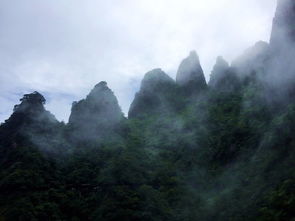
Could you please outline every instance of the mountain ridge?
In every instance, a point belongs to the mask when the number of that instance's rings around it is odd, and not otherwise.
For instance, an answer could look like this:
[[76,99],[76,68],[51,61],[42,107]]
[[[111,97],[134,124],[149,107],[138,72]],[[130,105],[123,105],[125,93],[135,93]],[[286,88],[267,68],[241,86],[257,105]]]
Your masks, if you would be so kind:
[[[210,221],[247,220],[270,221],[289,221],[295,219],[295,140],[294,135],[295,123],[295,71],[292,42],[286,41],[280,36],[278,41],[284,46],[276,51],[276,39],[271,40],[270,44],[263,42],[259,42],[248,50],[230,65],[222,57],[218,57],[212,71],[210,80],[207,85],[197,52],[192,52],[181,63],[175,80],[158,68],[147,72],[129,110],[128,118],[124,117],[115,95],[104,81],[97,83],[85,98],[73,104],[69,123],[65,124],[57,121],[44,107],[46,100],[39,92],[24,95],[8,120],[0,126],[0,220],[40,220],[167,221],[199,220]],[[278,11],[275,16],[272,38],[280,27],[292,28],[289,17],[295,16],[295,11],[287,10],[291,15],[286,13],[286,7],[294,3],[289,0],[278,0]],[[288,36],[293,30],[278,33]]]

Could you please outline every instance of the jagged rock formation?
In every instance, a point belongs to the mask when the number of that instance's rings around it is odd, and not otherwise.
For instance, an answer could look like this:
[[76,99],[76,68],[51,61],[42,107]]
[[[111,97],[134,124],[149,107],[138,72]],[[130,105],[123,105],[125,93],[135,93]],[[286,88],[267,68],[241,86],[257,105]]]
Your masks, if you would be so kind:
[[145,74],[141,84],[140,91],[135,96],[135,98],[130,107],[128,116],[131,118],[141,115],[156,113],[172,113],[181,109],[185,108],[185,102],[189,100],[191,97],[199,94],[199,92],[207,88],[207,84],[204,75],[198,56],[195,51],[192,51],[189,56],[182,61],[177,71],[176,82],[160,69],[155,69]]
[[[72,220],[133,221],[142,220],[146,221],[179,220],[226,221],[231,220],[294,221],[295,209],[295,107],[294,96],[286,100],[284,95],[277,98],[281,103],[266,102],[269,98],[273,99],[274,91],[281,93],[292,84],[294,56],[283,46],[276,45],[273,40],[270,46],[261,42],[249,50],[230,67],[224,59],[218,57],[212,73],[208,88],[202,92],[207,86],[196,54],[193,52],[180,66],[177,78],[177,83],[160,69],[152,70],[146,74],[131,106],[128,120],[124,118],[116,98],[105,82],[98,83],[86,98],[73,104],[72,111],[68,126],[60,123],[44,108],[45,98],[37,92],[25,95],[20,104],[15,106],[14,113],[0,128],[0,220]],[[70,148],[64,148],[55,155],[44,154],[44,150],[51,151],[65,146]],[[276,25],[284,25],[284,19],[277,19]],[[280,4],[278,10],[286,10]],[[271,82],[277,86],[270,88]],[[289,1],[280,0],[279,4]]]
[[105,81],[98,83],[86,98],[78,102],[73,102],[71,114],[69,120],[69,124],[70,136],[73,141],[79,141],[86,140],[92,142],[100,142],[105,139],[112,134],[114,137],[116,132],[120,133],[119,132],[121,124],[124,119],[124,117],[120,107],[119,106],[117,99],[112,91],[108,87]]
[[163,113],[170,110],[174,111],[174,102],[176,98],[177,92],[177,87],[173,79],[171,78],[164,72],[160,69],[155,69],[147,73],[146,73],[141,83],[140,91],[136,93],[134,100],[132,103],[128,114],[129,118],[133,118],[142,115],[156,113]]
[[265,68],[269,59],[270,54],[269,51],[269,44],[265,42],[261,41],[259,41],[253,46],[246,50],[243,54],[233,61],[231,66],[236,69],[237,72],[240,77],[244,77],[254,73],[261,74],[265,74]]
[[271,58],[268,65],[267,70],[268,76],[267,80],[269,85],[275,90],[278,88],[284,89],[276,96],[281,97],[291,98],[295,93],[295,65],[294,61],[295,53],[295,28],[294,24],[295,18],[295,2],[292,0],[278,0],[277,10],[273,21],[272,34],[271,32],[270,44]]
[[57,121],[53,115],[49,112],[45,110],[44,105],[46,101],[44,97],[39,93],[35,91],[36,92],[34,92],[30,94],[25,94],[22,99],[20,99],[21,103],[19,105],[15,105],[13,114],[11,115],[9,119],[5,121],[5,123],[0,127],[9,127],[20,128],[24,126],[25,125],[33,123],[38,121],[43,122],[49,122],[56,123]]
[[261,41],[256,43],[254,46],[246,50],[243,55],[234,60],[231,65],[240,78],[243,79],[251,78],[255,75],[261,82],[265,91],[264,94],[271,98],[269,100],[276,103],[283,98],[292,99],[292,97],[295,93],[295,66],[294,62],[295,52],[295,30],[294,26],[295,14],[295,2],[292,0],[278,0],[278,3],[275,16],[273,20],[273,26],[269,44]]
[[171,85],[175,83],[172,78],[168,76],[165,72],[160,69],[154,69],[146,73],[142,81],[141,85],[140,90],[144,92],[154,92],[154,90],[162,88],[162,86]]
[[227,61],[226,61],[221,57],[217,57],[216,63],[213,68],[210,78],[210,80],[208,84],[210,87],[212,89],[224,92],[231,92],[235,91],[240,87],[239,80],[239,79],[234,69],[230,67]]
[[211,74],[209,83],[208,84],[209,86],[214,87],[218,84],[219,80],[223,78],[226,74],[229,68],[229,65],[227,61],[222,58],[224,57],[218,56],[216,60],[216,64],[214,66]]
[[176,79],[176,83],[182,87],[187,89],[185,90],[190,94],[194,94],[206,88],[207,86],[206,82],[202,68],[200,64],[199,58],[196,52],[192,51],[189,56],[182,61],[178,69]]
[[[21,103],[19,105],[15,105],[13,114],[10,117],[0,128],[0,140],[1,144],[10,145],[24,145],[28,143],[38,147],[42,146],[42,150],[47,151],[51,151],[53,146],[54,138],[57,134],[60,127],[60,123],[56,119],[50,112],[45,110],[44,105],[46,101],[44,97],[36,91],[30,94],[25,94],[21,100],[20,98]],[[20,140],[24,140],[24,136],[26,141],[24,142],[14,142]],[[14,139],[13,143],[10,142]]]
[[291,43],[295,44],[295,28],[294,24],[295,18],[295,1],[291,0],[278,0],[278,3],[275,16],[273,20],[273,24],[271,36],[270,40],[270,44],[275,50],[279,50],[283,47],[285,47],[284,49],[288,50],[288,45]]
[[44,97],[39,93],[36,91],[30,94],[25,94],[21,100],[20,98],[21,104],[17,105],[15,105],[14,110],[16,112],[29,113],[33,113],[44,112],[45,110],[44,105],[46,101]]

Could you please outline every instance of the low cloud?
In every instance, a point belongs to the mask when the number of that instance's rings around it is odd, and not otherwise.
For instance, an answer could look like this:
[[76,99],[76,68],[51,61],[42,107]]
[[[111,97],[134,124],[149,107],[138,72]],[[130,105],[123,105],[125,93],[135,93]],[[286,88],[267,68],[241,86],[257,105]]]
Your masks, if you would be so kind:
[[72,101],[84,98],[95,84],[104,80],[115,93],[124,112],[127,113],[130,104],[144,74],[151,69],[160,67],[172,77],[175,77],[177,67],[182,59],[193,49],[198,52],[207,80],[217,56],[221,55],[229,61],[233,59],[258,40],[269,40],[270,31],[275,9],[276,1],[262,0],[210,0],[206,1],[196,0],[129,0],[123,1],[115,0],[105,1],[88,0],[84,1],[72,0],[55,0],[47,1],[29,0],[25,1],[3,0],[0,4],[0,99],[1,104],[0,115],[0,121],[7,119],[12,111],[13,105],[17,103],[22,94],[37,90],[44,94],[48,101],[47,108],[60,120],[68,121]]

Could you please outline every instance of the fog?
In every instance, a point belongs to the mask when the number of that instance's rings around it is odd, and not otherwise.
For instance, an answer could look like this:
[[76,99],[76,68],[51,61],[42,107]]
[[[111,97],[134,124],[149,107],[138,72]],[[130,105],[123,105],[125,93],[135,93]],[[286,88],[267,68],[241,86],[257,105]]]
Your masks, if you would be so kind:
[[60,1],[56,0],[42,2],[35,0],[20,1],[2,0],[0,4],[0,119],[2,123],[11,113],[14,105],[23,94],[37,90],[47,98],[47,108],[60,120],[68,121],[72,102],[84,98],[97,83],[103,80],[108,82],[109,87],[114,91],[125,114],[127,114],[129,106],[133,99],[135,93],[139,88],[142,77],[149,70],[160,67],[174,79],[179,62],[194,48],[199,55],[201,63],[208,81],[217,56],[221,55],[230,62],[245,50],[259,40],[269,41],[276,1],[263,0],[259,1],[251,0],[209,0],[205,2],[200,0],[163,0],[159,1],[153,0],[98,1],[90,0],[85,1],[69,0]]

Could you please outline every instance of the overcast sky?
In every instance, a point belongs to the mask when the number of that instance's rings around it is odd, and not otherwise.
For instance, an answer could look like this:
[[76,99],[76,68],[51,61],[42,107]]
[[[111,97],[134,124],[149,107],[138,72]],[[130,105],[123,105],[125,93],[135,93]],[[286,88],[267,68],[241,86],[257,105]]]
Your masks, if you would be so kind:
[[183,58],[187,56],[191,50],[196,50],[199,55],[207,81],[217,56],[221,55],[229,62],[259,40],[269,41],[272,20],[277,0],[121,0],[24,0],[0,0],[0,123],[8,118],[12,111],[14,104],[18,103],[23,94],[37,90],[44,95],[47,100],[46,108],[52,112],[59,120],[63,120],[67,122],[72,102],[84,98],[96,83],[104,80],[115,93],[124,112],[126,113],[143,76],[149,70],[160,67],[174,79],[179,64]]

